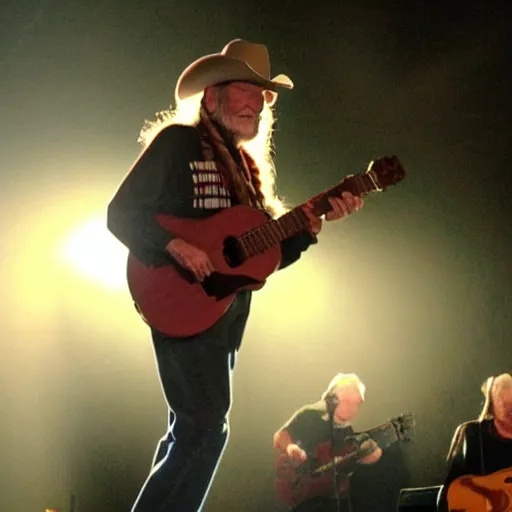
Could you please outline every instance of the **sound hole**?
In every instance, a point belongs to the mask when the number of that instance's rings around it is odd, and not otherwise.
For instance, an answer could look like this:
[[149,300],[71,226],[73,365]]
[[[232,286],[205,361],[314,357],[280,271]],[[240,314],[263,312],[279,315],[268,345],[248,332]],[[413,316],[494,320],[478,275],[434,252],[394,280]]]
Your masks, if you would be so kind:
[[505,479],[505,483],[512,483],[512,477],[508,476],[510,477],[506,477]]
[[241,265],[244,261],[243,254],[240,245],[235,237],[229,237],[224,240],[223,254],[226,262],[231,268],[235,268]]

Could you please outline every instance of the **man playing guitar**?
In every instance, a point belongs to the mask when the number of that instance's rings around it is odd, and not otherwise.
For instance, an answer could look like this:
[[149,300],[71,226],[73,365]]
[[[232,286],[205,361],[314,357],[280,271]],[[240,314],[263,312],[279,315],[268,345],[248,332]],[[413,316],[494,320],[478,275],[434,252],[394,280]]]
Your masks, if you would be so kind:
[[[375,441],[367,436],[356,436],[350,422],[355,418],[364,399],[365,387],[357,375],[340,373],[334,377],[319,402],[300,408],[274,435],[273,446],[283,455],[277,467],[277,491],[280,499],[296,506],[293,512],[334,511],[350,511],[349,477],[356,464],[372,464],[377,462],[382,454],[382,450]],[[286,474],[286,458],[294,466],[305,465],[312,456],[325,463],[335,455],[342,456],[347,449],[354,450],[355,447],[358,455],[340,468],[339,474],[334,475],[334,469],[316,478],[308,479],[302,484],[297,482],[289,488]],[[301,492],[294,492],[302,486]],[[352,438],[351,443],[346,441]],[[337,481],[336,487],[332,484]]]
[[[108,206],[108,228],[130,250],[128,273],[129,286],[138,311],[150,327],[160,379],[169,410],[168,429],[157,448],[150,474],[135,503],[133,512],[196,511],[202,506],[224,449],[228,433],[227,417],[231,402],[231,374],[250,310],[251,290],[234,288],[224,295],[212,296],[209,291],[235,267],[253,253],[265,258],[267,244],[275,243],[267,274],[290,265],[314,242],[322,226],[322,214],[329,221],[341,219],[361,208],[360,194],[340,189],[328,196],[321,207],[305,203],[280,222],[268,222],[286,211],[273,191],[272,139],[273,110],[278,88],[292,88],[292,81],[282,74],[271,79],[268,52],[264,45],[234,39],[221,52],[201,57],[186,68],[175,87],[176,110],[161,113],[157,122],[147,124],[139,137],[145,147]],[[235,229],[244,219],[243,214],[264,227],[259,239],[248,224],[247,233],[230,246],[220,244],[216,261],[201,243],[219,232],[216,219],[229,219],[222,226]],[[358,181],[363,192],[383,188],[373,173]],[[403,171],[394,159],[398,179],[403,178]],[[202,228],[203,235],[193,239]]]
[[512,512],[512,374],[504,373],[494,377],[489,377],[481,387],[485,398],[484,406],[478,419],[464,423],[456,429],[448,455],[448,470],[439,499],[438,510],[444,512],[451,510],[505,512]]

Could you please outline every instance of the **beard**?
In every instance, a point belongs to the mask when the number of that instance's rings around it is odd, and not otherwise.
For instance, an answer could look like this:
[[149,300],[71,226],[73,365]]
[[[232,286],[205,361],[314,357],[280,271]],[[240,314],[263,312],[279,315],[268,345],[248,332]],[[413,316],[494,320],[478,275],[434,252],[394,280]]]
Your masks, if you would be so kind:
[[211,116],[225,131],[234,144],[237,145],[253,140],[259,133],[260,116],[250,117],[224,114],[222,110],[218,110]]

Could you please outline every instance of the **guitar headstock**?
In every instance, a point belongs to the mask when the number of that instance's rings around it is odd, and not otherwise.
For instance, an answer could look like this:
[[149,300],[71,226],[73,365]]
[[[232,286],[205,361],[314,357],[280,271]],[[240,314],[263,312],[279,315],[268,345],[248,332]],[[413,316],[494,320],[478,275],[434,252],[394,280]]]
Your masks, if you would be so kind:
[[368,174],[369,174],[380,190],[386,190],[389,186],[394,185],[402,181],[405,176],[405,171],[397,157],[393,155],[390,157],[380,157],[370,163],[366,172]]
[[414,414],[410,413],[402,413],[401,415],[391,420],[396,432],[398,439],[402,441],[411,441],[411,433],[415,426],[415,419]]

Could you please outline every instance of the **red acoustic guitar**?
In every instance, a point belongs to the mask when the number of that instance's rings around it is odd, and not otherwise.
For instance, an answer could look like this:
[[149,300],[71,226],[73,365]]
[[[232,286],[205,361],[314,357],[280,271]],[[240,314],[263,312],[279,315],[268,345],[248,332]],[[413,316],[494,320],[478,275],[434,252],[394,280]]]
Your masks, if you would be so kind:
[[[255,290],[262,288],[267,278],[279,267],[281,259],[280,242],[308,228],[308,220],[301,206],[296,207],[277,219],[271,220],[262,211],[246,206],[239,205],[222,210],[202,220],[183,219],[161,214],[156,217],[163,228],[206,252],[216,271],[201,283],[192,278],[192,274],[177,265],[170,264],[160,267],[146,267],[130,253],[128,259],[128,286],[133,299],[146,322],[156,329],[172,337],[188,337],[203,331],[214,324],[225,312],[234,298],[236,292],[244,289]],[[345,177],[341,183],[311,199],[314,214],[323,215],[331,209],[328,197],[337,196],[343,191],[348,191],[358,196],[380,191],[403,180],[405,172],[396,156],[379,158],[371,163],[365,173]]]

